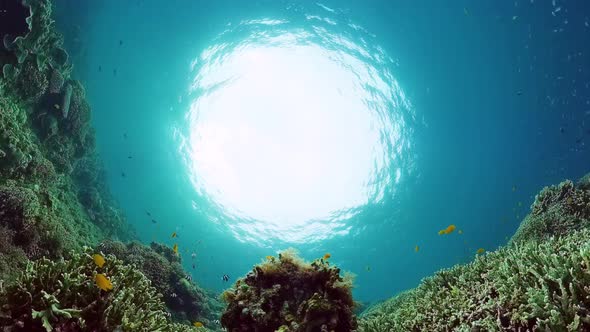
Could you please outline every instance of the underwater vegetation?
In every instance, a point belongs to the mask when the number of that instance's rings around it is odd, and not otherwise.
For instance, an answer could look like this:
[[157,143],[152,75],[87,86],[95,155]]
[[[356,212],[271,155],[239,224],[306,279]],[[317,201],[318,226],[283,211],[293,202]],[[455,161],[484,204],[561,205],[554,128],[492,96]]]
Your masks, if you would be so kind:
[[309,263],[304,261],[297,256],[294,249],[281,252],[277,257],[268,256],[266,261],[255,266],[253,270],[244,277],[237,280],[234,286],[221,295],[228,305],[221,317],[221,323],[229,332],[248,331],[332,331],[339,332],[356,330],[356,318],[353,312],[355,304],[352,297],[352,276],[348,274],[341,276],[340,269],[330,264],[327,259],[322,258]]
[[154,288],[163,296],[163,300],[167,308],[171,311],[173,320],[178,321],[183,321],[189,324],[196,321],[202,322],[206,326],[212,326],[214,321],[218,319],[223,308],[223,304],[212,294],[207,293],[192,282],[181,266],[181,258],[173,252],[171,248],[158,243],[152,242],[149,247],[135,241],[127,244],[116,241],[105,241],[98,246],[100,250],[105,253],[113,254],[121,259],[127,264],[133,264],[150,280]]
[[477,256],[474,262],[439,271],[434,276],[424,279],[417,288],[404,292],[365,311],[359,321],[359,331],[555,331],[590,331],[590,218],[590,200],[589,173],[575,185],[570,181],[565,181],[556,186],[546,187],[537,195],[530,213],[524,220],[508,246],[486,254]]
[[[29,263],[15,283],[0,289],[0,325],[4,327],[4,331],[187,331],[193,330],[191,326],[171,323],[168,318],[161,297],[148,279],[133,266],[124,264],[112,255],[103,258],[103,264],[98,264],[92,255],[94,250],[87,247],[80,253],[73,253],[69,259],[50,260],[45,258]],[[106,282],[108,286],[104,287],[101,282]]]

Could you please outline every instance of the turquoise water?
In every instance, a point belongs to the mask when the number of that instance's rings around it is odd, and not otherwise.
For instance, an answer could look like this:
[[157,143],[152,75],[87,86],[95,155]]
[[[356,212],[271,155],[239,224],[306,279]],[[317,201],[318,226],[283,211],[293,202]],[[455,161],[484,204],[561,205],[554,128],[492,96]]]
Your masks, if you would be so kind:
[[[84,81],[92,108],[98,148],[105,162],[113,192],[144,242],[178,243],[185,268],[201,286],[218,290],[229,286],[220,279],[224,273],[234,279],[247,273],[261,258],[293,246],[308,260],[331,253],[333,262],[357,275],[355,297],[362,302],[376,301],[417,285],[420,279],[441,268],[472,260],[478,247],[491,250],[505,244],[527,212],[535,194],[544,186],[585,174],[590,164],[590,86],[589,6],[583,1],[444,2],[340,1],[103,1],[99,4],[59,0],[56,11],[79,78]],[[463,232],[441,236],[437,233],[452,223]]]

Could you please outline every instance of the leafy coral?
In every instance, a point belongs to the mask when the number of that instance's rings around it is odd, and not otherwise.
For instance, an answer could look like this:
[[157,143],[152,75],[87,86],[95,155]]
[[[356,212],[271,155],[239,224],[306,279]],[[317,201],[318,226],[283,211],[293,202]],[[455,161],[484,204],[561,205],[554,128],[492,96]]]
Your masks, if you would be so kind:
[[238,280],[234,286],[223,294],[228,306],[221,318],[222,325],[232,332],[243,331],[342,331],[350,331],[356,329],[356,319],[353,313],[354,305],[351,292],[353,278],[349,275],[340,276],[340,269],[322,259],[309,263],[302,261],[291,249],[281,253],[278,258],[272,258],[258,265],[245,277]]
[[[67,260],[62,259],[55,261],[44,259],[29,263],[15,283],[0,290],[0,325],[11,331],[137,331],[191,331],[192,327],[171,323],[168,319],[160,296],[147,278],[132,266],[126,265],[112,255],[106,257],[106,262],[103,267],[98,267],[91,256],[93,252],[89,247],[81,253],[72,253],[71,258]],[[98,288],[94,280],[99,273],[107,276],[113,286],[112,291],[103,291]]]

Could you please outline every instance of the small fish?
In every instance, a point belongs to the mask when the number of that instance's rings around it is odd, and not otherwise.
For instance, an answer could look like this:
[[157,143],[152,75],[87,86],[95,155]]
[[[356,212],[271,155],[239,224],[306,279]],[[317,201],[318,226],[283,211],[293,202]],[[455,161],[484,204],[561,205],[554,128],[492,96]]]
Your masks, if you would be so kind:
[[469,12],[468,12],[467,8],[464,7],[463,10],[465,16],[469,16]]
[[98,67],[98,71],[101,72],[102,72],[102,68],[100,64]]
[[512,187],[512,191],[514,192],[518,189],[517,188],[514,184]]
[[522,206],[522,202],[519,201],[517,204],[519,208],[520,207]]
[[189,281],[192,281],[192,277],[190,275],[186,275],[185,278],[186,279]]
[[476,252],[477,254],[481,254],[485,252],[485,249],[481,248],[479,248]]
[[124,140],[125,139],[127,139],[128,135],[127,137],[127,133],[123,133]]
[[152,216],[150,212],[148,211],[146,211],[147,216],[151,217]]
[[60,105],[58,104],[54,104],[54,108],[58,110],[60,109]]
[[191,258],[194,259],[196,258],[197,254],[193,252],[191,255]]
[[267,260],[271,260],[275,257],[268,255],[267,255],[266,258]]
[[117,69],[115,69],[117,68],[113,69],[113,76],[116,76],[117,74]]
[[100,274],[100,273],[95,275],[95,282],[98,287],[102,290],[105,291],[112,290],[113,286],[112,284],[104,274]]
[[171,238],[173,238],[177,237],[177,236],[176,232],[173,232],[171,236]]
[[174,244],[173,246],[173,250],[175,254],[178,254],[178,244]]
[[326,253],[323,257],[324,260],[328,260],[331,256],[331,254],[330,253]]
[[420,248],[419,247],[417,244],[415,247],[415,252],[418,252]]
[[123,45],[123,41],[121,40],[119,40],[119,46],[122,46]]
[[93,256],[93,260],[96,265],[101,268],[102,268],[105,263],[105,260],[103,256],[99,254],[94,254]]
[[177,294],[176,293],[172,293],[171,296],[172,298],[176,298],[177,296]]
[[222,279],[224,282],[228,282],[229,280],[229,276],[226,274],[225,273],[222,277]]
[[126,158],[130,159],[134,158],[130,155]]
[[153,219],[151,219],[152,223],[155,223],[153,224],[157,223],[157,220]]
[[458,234],[463,234],[463,231],[462,230],[458,230]]
[[213,321],[215,324],[220,324],[220,321],[217,319]]
[[452,233],[455,229],[457,227],[453,224],[451,224],[445,229],[439,231],[438,233],[439,235],[448,234]]
[[522,95],[523,91],[522,93],[522,90],[519,90],[516,92],[518,96]]
[[366,271],[369,271],[367,272],[371,271],[371,268],[368,264],[366,267]]
[[519,17],[517,16],[516,15],[512,17],[512,19],[513,21],[517,19]]
[[204,327],[203,323],[197,321],[193,323],[193,326],[198,327]]
[[125,178],[126,176],[125,172],[121,172],[121,177]]
[[192,267],[194,270],[195,268],[195,264],[193,262]]

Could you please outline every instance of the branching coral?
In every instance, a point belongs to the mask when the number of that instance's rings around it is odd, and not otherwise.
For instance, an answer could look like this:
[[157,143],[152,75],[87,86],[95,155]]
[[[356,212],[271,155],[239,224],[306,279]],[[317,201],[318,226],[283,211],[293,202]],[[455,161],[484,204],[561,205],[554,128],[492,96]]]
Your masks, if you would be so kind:
[[258,265],[245,277],[237,281],[233,288],[222,294],[228,305],[222,316],[221,322],[230,332],[247,331],[341,331],[353,331],[356,327],[356,319],[353,313],[354,305],[351,292],[352,284],[352,276],[340,276],[340,270],[322,259],[309,263],[303,262],[291,249],[281,253],[278,258],[272,258]]
[[581,229],[590,226],[590,191],[574,186],[573,182],[568,180],[563,182],[556,186],[550,186],[543,189],[536,197],[531,209],[531,213],[524,219],[519,228],[509,243],[514,243],[535,240],[542,240],[554,236],[561,236],[575,230]]
[[162,295],[167,307],[173,312],[173,319],[181,321],[202,321],[208,326],[212,326],[212,321],[218,318],[218,311],[221,311],[221,304],[186,278],[186,274],[183,270],[178,257],[170,248],[154,243],[150,247],[134,242],[125,245],[116,241],[104,241],[99,248],[106,253],[111,253],[123,258],[125,263],[134,265],[144,273],[158,291]]
[[584,230],[568,236],[552,239],[540,244],[533,242],[505,248],[478,258],[471,264],[441,271],[432,277],[426,278],[418,288],[405,292],[367,312],[361,320],[359,331],[369,332],[378,331],[472,331],[476,329],[483,331],[531,331],[535,330],[570,331],[588,330],[590,326],[590,287],[590,231]]
[[[160,296],[145,277],[132,266],[125,265],[112,255],[106,257],[106,264],[101,268],[94,263],[92,256],[93,252],[89,247],[81,253],[72,253],[70,259],[54,261],[43,259],[30,263],[14,284],[0,290],[0,325],[11,331],[172,331],[189,331],[193,328],[169,322]],[[95,284],[94,278],[98,273],[106,275],[114,287],[111,291],[102,291]]]

